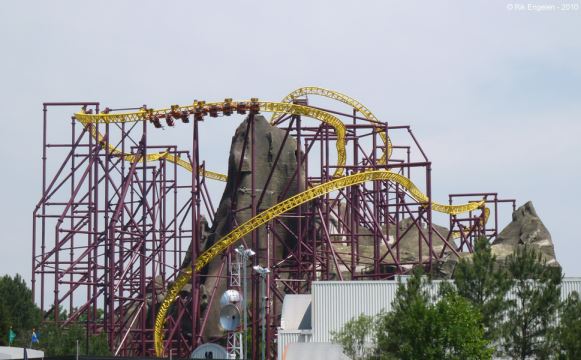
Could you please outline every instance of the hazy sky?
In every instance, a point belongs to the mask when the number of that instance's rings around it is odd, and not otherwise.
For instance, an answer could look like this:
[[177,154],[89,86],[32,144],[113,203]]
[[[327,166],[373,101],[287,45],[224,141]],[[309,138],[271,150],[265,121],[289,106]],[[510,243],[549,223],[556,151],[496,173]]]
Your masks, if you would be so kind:
[[[193,99],[213,100],[256,97],[276,101],[298,86],[317,85],[347,93],[364,103],[386,122],[411,125],[433,163],[433,199],[445,202],[450,192],[494,191],[521,204],[531,199],[554,239],[557,256],[568,276],[581,276],[581,237],[577,228],[581,185],[581,10],[529,10],[527,4],[502,1],[173,1],[6,1],[0,1],[0,99],[3,118],[0,139],[2,174],[0,181],[0,274],[20,273],[29,281],[31,274],[31,213],[40,196],[42,101],[100,101],[104,106],[118,107],[148,105],[190,104]],[[225,170],[229,141],[240,119],[207,125],[203,131],[203,158],[217,170]],[[52,117],[51,129],[68,133],[71,112]],[[547,0],[533,4],[558,4]]]

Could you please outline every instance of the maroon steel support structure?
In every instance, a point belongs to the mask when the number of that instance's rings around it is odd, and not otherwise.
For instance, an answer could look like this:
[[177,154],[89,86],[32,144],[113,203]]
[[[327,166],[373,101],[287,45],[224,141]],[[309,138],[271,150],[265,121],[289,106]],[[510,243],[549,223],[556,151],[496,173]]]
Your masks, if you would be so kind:
[[[86,128],[72,119],[70,138],[49,139],[48,111],[62,107],[75,111],[81,106],[98,113],[100,108],[97,102],[45,103],[43,109],[42,194],[33,214],[32,286],[34,296],[46,318],[64,324],[84,319],[88,334],[106,333],[114,355],[153,355],[153,325],[157,309],[169,284],[177,277],[191,242],[191,258],[195,259],[202,250],[202,213],[206,213],[212,223],[215,209],[204,178],[198,168],[203,167],[204,154],[198,140],[204,126],[200,119],[175,126],[192,126],[192,146],[184,152],[175,145],[154,145],[147,135],[156,130],[147,123],[93,124]],[[496,193],[452,194],[449,203],[485,200],[491,211],[487,223],[481,210],[450,217],[450,230],[443,234],[432,222],[432,204],[417,201],[399,184],[387,180],[354,186],[326,194],[266,224],[266,232],[255,231],[242,241],[257,252],[252,264],[268,267],[266,300],[260,298],[260,278],[249,269],[251,292],[249,313],[252,342],[252,359],[260,358],[261,301],[266,301],[268,359],[276,357],[276,329],[280,322],[280,305],[286,293],[309,293],[312,280],[390,279],[419,265],[429,270],[446,254],[472,251],[475,238],[483,235],[492,241],[498,233],[498,206],[515,201],[499,199]],[[345,111],[322,109],[344,119],[348,157],[343,173],[351,174],[374,169],[387,169],[410,178],[430,199],[432,195],[431,163],[409,127],[372,123],[358,115],[356,109]],[[274,123],[285,132],[284,142],[274,157],[272,168],[276,167],[283,146],[293,137],[296,143],[297,171],[292,174],[278,200],[284,200],[293,186],[301,190],[331,180],[336,167],[335,133],[332,127],[297,115],[284,115]],[[205,338],[204,331],[211,320],[209,305],[201,312],[201,274],[192,276],[191,289],[180,294],[166,323],[166,348],[172,348],[175,356],[185,357],[203,341],[225,341]],[[242,159],[247,151],[251,160],[251,216],[263,211],[262,201],[274,174],[271,170],[265,184],[257,184],[256,153],[255,113],[248,112],[249,121],[238,171],[242,171]],[[187,159],[194,170],[191,174],[164,159],[148,162],[143,161],[148,154],[163,152]],[[387,146],[378,135],[385,130],[393,142],[393,154],[386,164],[377,163]],[[127,162],[110,147],[141,157],[141,161]],[[209,292],[208,305],[218,295],[214,287]],[[90,134],[96,129],[104,138],[97,142]],[[223,256],[221,266],[229,269],[229,256]],[[293,240],[291,245],[281,239],[282,232]],[[49,124],[58,130],[65,128],[59,122]],[[233,200],[232,213],[249,209],[239,209]],[[284,248],[284,256],[277,256],[276,247]],[[409,242],[414,244],[415,253],[409,253]],[[302,105],[308,106],[307,100],[297,100]]]
[[[48,110],[55,106],[74,106],[74,112],[82,105],[99,112],[98,103],[46,103],[44,107],[42,196],[33,214],[33,287],[34,295],[47,319],[54,320],[65,325],[83,318],[89,334],[105,332],[114,355],[151,354],[153,334],[153,322],[159,302],[167,284],[174,279],[180,267],[192,236],[198,237],[196,225],[200,224],[200,194],[204,188],[195,170],[191,177],[163,158],[156,162],[137,161],[130,163],[110,151],[110,144],[125,153],[144,157],[149,153],[165,152],[188,159],[192,158],[189,151],[179,151],[175,145],[154,145],[147,143],[148,123],[112,124],[92,124],[103,136],[103,140],[97,143],[89,131],[72,121],[71,139],[65,143],[49,143],[48,138]],[[192,349],[192,339],[182,333],[175,340],[176,345],[186,349]],[[185,312],[195,326],[198,315],[178,306],[176,312],[183,317]],[[49,164],[47,153],[54,148],[58,152],[56,161]],[[67,315],[66,319],[61,316],[63,310]],[[197,162],[197,151],[192,159]],[[194,142],[198,135],[194,129]],[[62,126],[51,125],[58,130]]]

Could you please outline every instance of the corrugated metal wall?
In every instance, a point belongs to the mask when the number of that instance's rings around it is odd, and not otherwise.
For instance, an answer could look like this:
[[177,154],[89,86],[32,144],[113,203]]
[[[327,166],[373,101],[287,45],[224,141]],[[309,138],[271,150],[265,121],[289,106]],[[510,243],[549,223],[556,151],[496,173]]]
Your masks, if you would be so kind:
[[286,345],[292,343],[303,343],[312,342],[312,332],[307,330],[282,330],[279,328],[277,340],[278,359],[282,359],[282,356],[284,352]]
[[334,281],[330,282],[312,282],[312,310],[313,342],[331,342],[330,332],[339,330],[346,322],[362,313],[369,315],[375,315],[383,309],[389,311],[397,289],[398,283],[393,281],[351,281],[347,282]]
[[[389,311],[397,290],[398,282],[394,281],[324,281],[312,283],[312,323],[313,327],[312,342],[331,342],[330,332],[340,330],[346,322],[362,313],[369,315],[375,315],[383,309]],[[565,278],[562,283],[562,299],[566,298],[571,292],[576,291],[581,295],[581,278]],[[437,295],[440,282],[434,281],[429,291],[433,296]]]
[[564,278],[561,285],[561,298],[564,299],[568,297],[573,291],[576,291],[580,296],[581,294],[581,278],[577,277],[577,278],[570,277],[572,278]]

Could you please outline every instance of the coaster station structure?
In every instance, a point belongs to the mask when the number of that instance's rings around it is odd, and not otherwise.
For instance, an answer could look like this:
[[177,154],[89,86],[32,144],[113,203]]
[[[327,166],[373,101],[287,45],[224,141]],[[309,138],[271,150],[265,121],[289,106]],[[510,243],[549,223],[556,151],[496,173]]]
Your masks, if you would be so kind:
[[[220,296],[217,285],[202,293],[200,289],[207,276],[203,271],[210,262],[217,262],[221,269],[230,269],[235,257],[232,250],[241,243],[257,252],[249,265],[261,265],[271,270],[265,278],[266,301],[260,297],[261,278],[249,270],[250,304],[248,314],[252,335],[251,358],[258,358],[261,320],[266,318],[265,344],[275,344],[282,300],[286,293],[308,293],[313,280],[389,279],[418,265],[430,270],[446,256],[472,250],[473,241],[481,235],[493,240],[498,233],[499,207],[507,202],[494,193],[452,194],[447,206],[432,201],[431,163],[409,126],[380,122],[365,106],[345,95],[321,88],[311,87],[296,90],[280,102],[246,101],[201,102],[158,110],[144,107],[128,109],[102,109],[97,102],[65,103],[44,103],[43,114],[42,196],[33,213],[32,292],[46,319],[65,325],[83,320],[89,335],[105,332],[114,355],[188,356],[194,348],[206,341],[225,343],[225,338],[210,338],[204,334],[209,323],[218,320],[211,316],[213,300]],[[207,121],[230,121],[229,116],[247,117],[244,147],[236,169],[229,169],[229,174],[249,173],[251,185],[251,203],[247,209],[237,208],[234,200],[231,211],[235,214],[250,209],[250,215],[233,224],[230,233],[204,249],[203,212],[212,224],[217,208],[208,189],[207,181],[230,181],[235,189],[239,181],[210,170],[199,142]],[[256,117],[263,113],[273,113],[271,124],[285,131],[284,143],[274,150],[271,170],[256,167]],[[296,169],[278,195],[279,203],[267,209],[261,205],[283,147],[292,140],[296,147]],[[173,144],[153,144],[148,135],[165,125],[191,131],[191,142],[185,149]],[[83,108],[71,118],[69,141],[52,142],[48,126],[63,129],[63,123],[48,117],[55,107]],[[442,233],[432,223],[432,211],[444,212],[450,216],[450,231]],[[310,102],[320,96],[333,99],[349,110],[321,108]],[[399,247],[415,233],[417,255],[403,257]],[[266,182],[257,183],[256,176],[259,172],[269,171]],[[250,159],[250,169],[242,169],[243,157]],[[275,356],[275,346],[267,351],[267,358]],[[184,265],[186,257],[194,260]]]

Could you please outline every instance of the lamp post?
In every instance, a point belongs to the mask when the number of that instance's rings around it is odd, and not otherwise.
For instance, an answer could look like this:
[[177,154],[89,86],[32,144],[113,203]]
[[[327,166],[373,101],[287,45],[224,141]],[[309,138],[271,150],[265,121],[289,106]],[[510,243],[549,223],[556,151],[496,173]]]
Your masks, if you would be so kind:
[[243,289],[243,300],[242,298],[243,306],[243,315],[244,347],[242,353],[243,358],[245,358],[245,355],[248,348],[247,331],[248,326],[247,313],[247,262],[249,258],[255,255],[255,253],[252,249],[243,247],[245,246],[240,244],[235,250],[236,253],[242,257],[243,277],[242,281]]
[[261,307],[262,329],[261,333],[262,341],[261,348],[262,356],[262,360],[265,360],[266,336],[266,301],[267,301],[265,293],[266,287],[266,277],[270,270],[259,265],[257,265],[252,268],[258,273],[262,280],[261,289],[262,294],[261,299]]

